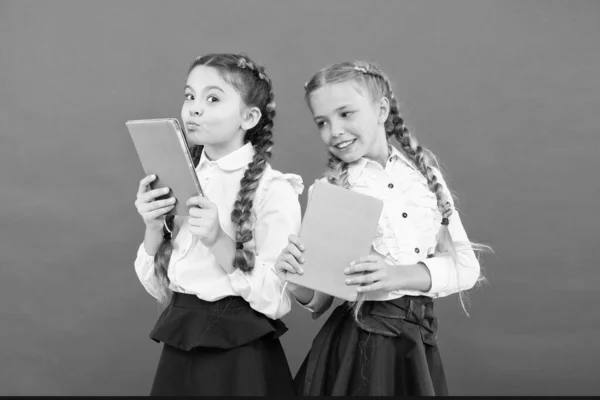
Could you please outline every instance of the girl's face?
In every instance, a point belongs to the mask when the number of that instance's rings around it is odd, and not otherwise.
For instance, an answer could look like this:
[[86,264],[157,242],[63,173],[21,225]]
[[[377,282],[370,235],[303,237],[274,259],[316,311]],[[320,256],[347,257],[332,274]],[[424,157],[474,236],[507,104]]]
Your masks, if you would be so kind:
[[367,90],[359,87],[356,81],[346,81],[345,82],[328,84],[317,89],[309,95],[309,106],[323,142],[333,154],[346,163],[351,163],[362,157],[367,157],[377,161],[387,159],[388,149],[384,125],[389,109],[385,98],[380,102],[374,103]]
[[182,107],[181,116],[184,124],[187,139],[191,145],[204,145],[208,154],[217,158],[233,151],[242,146],[246,130],[254,126],[258,120],[252,123],[256,116],[254,111],[254,117],[248,115],[250,109],[244,104],[238,90],[223,80],[218,70],[212,67],[197,66],[190,73],[187,79],[185,90],[185,100]]

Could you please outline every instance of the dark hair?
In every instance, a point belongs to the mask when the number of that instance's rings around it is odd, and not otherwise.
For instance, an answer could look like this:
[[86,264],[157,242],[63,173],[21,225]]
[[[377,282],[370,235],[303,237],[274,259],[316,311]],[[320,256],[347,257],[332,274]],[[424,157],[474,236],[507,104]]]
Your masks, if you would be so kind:
[[[276,113],[271,79],[266,73],[263,67],[259,65],[247,56],[242,54],[209,54],[197,58],[193,61],[188,71],[188,75],[195,67],[204,66],[215,68],[224,80],[238,91],[245,105],[259,108],[262,114],[260,121],[245,133],[244,142],[250,142],[254,148],[255,152],[253,159],[249,164],[240,183],[240,190],[235,201],[231,217],[232,222],[236,225],[236,251],[233,263],[233,267],[248,273],[253,270],[255,262],[254,253],[243,248],[243,244],[252,240],[253,234],[252,210],[254,197],[261,178],[271,157],[273,121]],[[167,229],[163,228],[163,240],[154,258],[155,266],[155,276],[163,293],[162,300],[167,302],[170,295],[167,271],[172,250],[171,233],[174,223],[174,217],[170,216],[165,220]],[[195,166],[199,162],[203,146],[194,146],[190,149]]]

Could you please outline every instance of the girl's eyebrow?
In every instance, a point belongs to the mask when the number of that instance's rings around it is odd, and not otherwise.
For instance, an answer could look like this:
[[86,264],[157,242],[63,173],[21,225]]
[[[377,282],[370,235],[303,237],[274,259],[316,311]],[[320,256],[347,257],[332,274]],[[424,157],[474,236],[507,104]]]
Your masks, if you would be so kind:
[[[218,86],[217,86],[214,85],[206,87],[203,91],[205,92],[214,89],[219,91],[223,93],[225,93],[225,91],[221,88]],[[186,85],[185,88],[186,89],[190,89],[188,90],[194,91],[194,90],[190,85]]]
[[[343,105],[335,109],[334,112],[338,112],[346,108],[348,108],[352,106],[349,104],[345,104],[347,105]],[[323,116],[318,115],[313,118],[315,120],[319,118],[324,118],[324,116]]]

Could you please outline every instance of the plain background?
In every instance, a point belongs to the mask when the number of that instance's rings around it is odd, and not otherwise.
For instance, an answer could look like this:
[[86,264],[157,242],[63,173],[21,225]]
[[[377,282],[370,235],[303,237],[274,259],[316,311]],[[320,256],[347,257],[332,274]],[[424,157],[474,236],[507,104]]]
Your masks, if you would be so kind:
[[[156,317],[156,304],[139,283],[132,267],[144,226],[134,207],[135,191],[143,172],[124,124],[127,119],[179,117],[187,68],[195,56],[211,52],[245,52],[266,66],[274,82],[278,108],[273,165],[279,170],[301,174],[308,185],[324,171],[325,155],[303,99],[303,83],[322,66],[348,59],[376,60],[391,77],[406,118],[420,142],[436,153],[447,171],[447,179],[457,196],[469,238],[492,245],[496,252],[481,259],[490,284],[471,293],[470,319],[462,312],[456,295],[438,301],[439,337],[452,395],[597,394],[599,310],[596,294],[600,278],[598,259],[600,140],[600,1],[278,1],[0,1],[0,198],[0,395],[147,395],[161,348],[147,337]],[[291,329],[282,339],[294,373],[326,317],[315,321],[297,305],[284,320]]]

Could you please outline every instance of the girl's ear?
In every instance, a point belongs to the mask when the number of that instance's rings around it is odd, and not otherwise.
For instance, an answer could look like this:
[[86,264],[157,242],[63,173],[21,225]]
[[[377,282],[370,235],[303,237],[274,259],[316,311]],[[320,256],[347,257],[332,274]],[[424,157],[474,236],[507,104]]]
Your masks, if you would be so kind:
[[255,127],[261,119],[262,115],[261,110],[257,107],[246,108],[243,112],[242,119],[242,123],[241,128],[247,131]]
[[378,106],[378,123],[380,124],[384,124],[388,117],[390,112],[390,103],[389,99],[385,96],[383,96],[380,100]]

